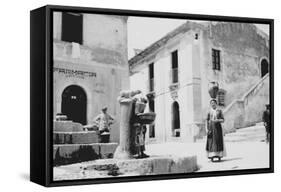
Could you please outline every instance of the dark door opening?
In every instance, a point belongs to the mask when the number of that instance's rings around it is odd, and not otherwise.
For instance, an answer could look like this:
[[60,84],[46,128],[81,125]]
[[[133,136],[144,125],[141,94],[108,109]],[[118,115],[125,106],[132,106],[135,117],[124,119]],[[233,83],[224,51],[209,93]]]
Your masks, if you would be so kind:
[[[151,124],[153,125],[149,125],[149,138],[155,138],[155,124]],[[150,99],[149,99],[148,103],[149,107],[149,111],[152,112],[156,112],[154,111],[155,109],[155,105],[154,98]]]
[[178,102],[175,101],[172,105],[172,136],[176,137],[180,137],[180,117],[179,106]]
[[77,122],[82,124],[83,125],[87,124],[86,119],[86,114],[87,108],[86,110],[87,104],[87,99],[85,91],[79,86],[75,85],[71,85],[71,86],[66,87],[62,94],[62,101],[61,112],[66,115],[68,119],[74,121],[72,122]]
[[266,59],[263,59],[261,62],[261,77],[264,77],[269,71],[269,65]]

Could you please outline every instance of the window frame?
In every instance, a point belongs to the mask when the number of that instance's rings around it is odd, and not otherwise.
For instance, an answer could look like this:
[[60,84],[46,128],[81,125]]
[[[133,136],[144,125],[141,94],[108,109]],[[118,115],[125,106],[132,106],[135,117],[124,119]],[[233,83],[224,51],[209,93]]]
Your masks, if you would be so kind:
[[[63,12],[62,11],[61,22],[61,40],[63,41],[72,43],[73,42],[77,43],[81,45],[83,44],[83,14],[81,13]],[[81,21],[77,24],[79,24],[79,28],[78,26],[72,27],[77,29],[80,28],[80,30],[78,34],[78,31],[76,35],[68,35],[69,31],[70,30],[68,30],[64,28],[68,28],[69,23],[67,23],[66,19],[67,17],[65,16],[73,16],[80,17]],[[74,26],[73,22],[75,19],[68,18],[70,19],[73,26]],[[75,36],[77,35],[77,37],[76,37],[71,40],[72,38],[69,37],[74,36]],[[79,34],[79,37],[78,35]]]
[[221,71],[221,62],[222,64],[221,60],[222,62],[221,53],[222,51],[219,49],[213,48],[211,49],[211,53],[212,69],[214,70]]

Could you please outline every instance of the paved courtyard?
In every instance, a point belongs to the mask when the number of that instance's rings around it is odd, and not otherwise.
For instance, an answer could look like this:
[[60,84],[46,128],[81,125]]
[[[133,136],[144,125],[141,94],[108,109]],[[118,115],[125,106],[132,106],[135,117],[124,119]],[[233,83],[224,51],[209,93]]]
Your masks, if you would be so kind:
[[221,162],[217,163],[213,163],[207,158],[205,148],[206,142],[205,138],[196,143],[176,143],[156,144],[152,144],[147,146],[147,153],[153,155],[159,155],[168,154],[181,156],[185,156],[196,155],[199,167],[199,171],[214,171],[229,170],[246,169],[265,168],[269,168],[269,161],[270,163],[269,154],[269,144],[264,142],[265,134],[265,129],[262,123],[257,124],[257,125],[237,130],[236,132],[228,134],[224,137],[226,149],[226,157],[223,158]]
[[[224,137],[226,149],[226,157],[223,158],[221,162],[212,162],[207,158],[205,148],[206,143],[205,138],[195,143],[179,143],[179,142],[159,144],[150,144],[146,146],[146,153],[150,155],[152,159],[162,157],[169,157],[170,156],[175,159],[181,159],[196,156],[198,165],[198,172],[219,171],[248,169],[269,168],[270,156],[269,144],[264,142],[265,132],[263,125],[257,125],[247,128],[241,129],[234,133],[228,134]],[[57,167],[54,168],[54,180],[69,179],[98,178],[99,177],[112,177],[105,171],[95,171],[85,170],[82,168],[93,164],[96,161],[89,161],[80,163]],[[135,173],[127,172],[124,176],[139,175]]]
[[160,155],[169,154],[179,156],[185,156],[196,155],[199,167],[199,171],[216,171],[240,169],[269,168],[269,145],[264,142],[257,141],[251,142],[225,142],[226,147],[227,155],[221,162],[217,163],[212,162],[207,159],[205,149],[205,142],[195,143],[175,143],[157,144],[147,145],[147,153],[151,155]]

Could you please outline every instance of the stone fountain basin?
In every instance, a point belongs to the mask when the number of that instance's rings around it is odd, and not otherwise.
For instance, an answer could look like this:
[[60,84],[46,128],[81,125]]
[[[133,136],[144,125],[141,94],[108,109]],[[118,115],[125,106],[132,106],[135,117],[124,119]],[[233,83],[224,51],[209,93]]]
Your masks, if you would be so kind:
[[146,113],[142,113],[137,115],[138,119],[137,121],[142,124],[152,124],[154,121],[156,117],[156,113],[150,112]]
[[63,166],[57,167],[54,168],[54,180],[63,180],[99,178],[114,177],[118,176],[125,177],[129,176],[152,175],[169,174],[190,173],[194,172],[198,170],[197,160],[197,156],[182,156],[180,157],[167,155],[169,156],[153,156],[148,158],[142,159],[103,159],[92,161]]

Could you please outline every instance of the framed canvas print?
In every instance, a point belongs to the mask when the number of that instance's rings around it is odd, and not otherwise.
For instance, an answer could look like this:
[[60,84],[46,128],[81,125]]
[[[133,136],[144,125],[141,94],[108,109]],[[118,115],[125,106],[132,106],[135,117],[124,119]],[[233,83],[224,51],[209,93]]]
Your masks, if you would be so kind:
[[30,177],[32,181],[45,186],[53,186],[168,179],[262,173],[273,173],[273,107],[273,19],[233,17],[188,14],[105,9],[48,5],[31,11],[31,132]]

